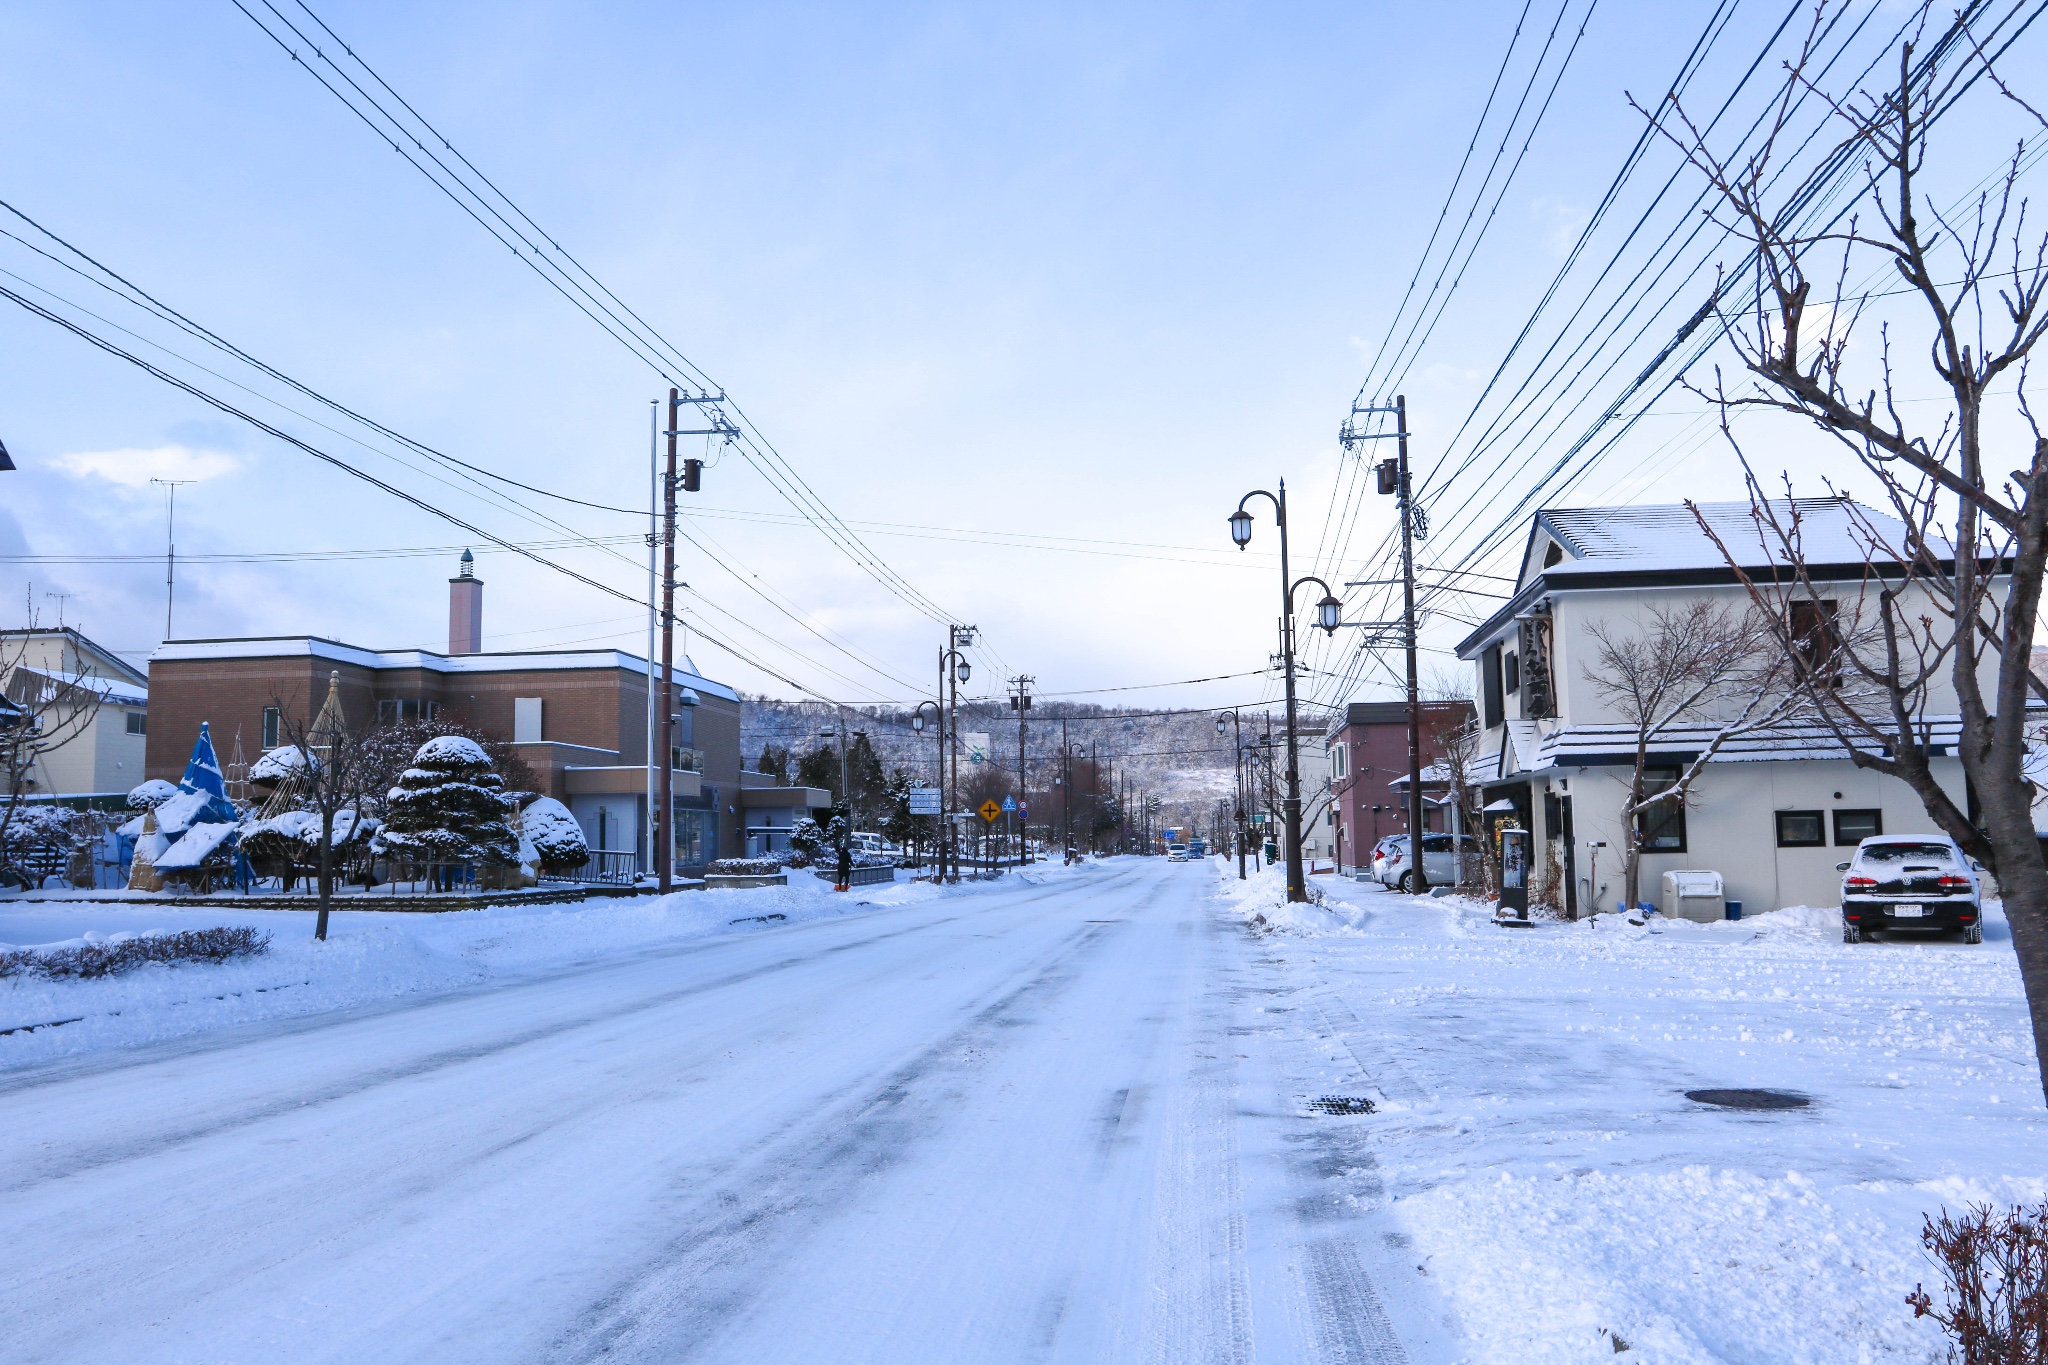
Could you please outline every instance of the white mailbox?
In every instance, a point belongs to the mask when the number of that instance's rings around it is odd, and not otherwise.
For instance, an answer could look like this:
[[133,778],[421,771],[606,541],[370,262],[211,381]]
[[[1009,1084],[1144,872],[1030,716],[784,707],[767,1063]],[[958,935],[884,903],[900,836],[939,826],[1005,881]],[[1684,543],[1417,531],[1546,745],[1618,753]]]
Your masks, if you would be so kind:
[[1701,870],[1666,871],[1662,875],[1662,898],[1659,909],[1666,917],[1716,923],[1725,917],[1725,900],[1723,877],[1717,872]]

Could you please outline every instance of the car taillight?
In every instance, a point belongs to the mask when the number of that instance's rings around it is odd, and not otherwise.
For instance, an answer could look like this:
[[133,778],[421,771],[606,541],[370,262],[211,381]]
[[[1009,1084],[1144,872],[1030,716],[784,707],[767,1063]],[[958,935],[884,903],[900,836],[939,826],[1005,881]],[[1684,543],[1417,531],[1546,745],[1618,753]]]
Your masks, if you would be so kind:
[[1971,885],[1968,879],[1962,876],[1954,874],[1946,874],[1939,878],[1937,884],[1941,890],[1949,892],[1961,892],[1969,890]]
[[1844,883],[1845,888],[1855,890],[1874,889],[1878,884],[1875,879],[1863,876],[1852,875],[1845,878]]

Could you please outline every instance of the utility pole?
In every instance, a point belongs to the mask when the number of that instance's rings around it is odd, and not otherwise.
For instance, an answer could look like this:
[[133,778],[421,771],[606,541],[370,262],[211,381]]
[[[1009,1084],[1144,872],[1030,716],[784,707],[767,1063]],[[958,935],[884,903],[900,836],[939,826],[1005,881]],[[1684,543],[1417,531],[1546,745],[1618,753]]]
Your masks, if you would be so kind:
[[152,478],[151,482],[167,489],[166,613],[165,640],[171,639],[173,618],[175,550],[174,531],[175,497],[176,487],[192,484],[195,480],[169,480]]
[[1398,483],[1398,506],[1402,532],[1403,622],[1408,723],[1409,796],[1410,860],[1416,893],[1426,892],[1429,886],[1424,848],[1424,796],[1421,777],[1421,706],[1418,678],[1418,651],[1413,554],[1413,535],[1416,518],[1412,497],[1404,396],[1396,395]]
[[1070,866],[1073,860],[1072,805],[1073,796],[1072,781],[1071,748],[1068,736],[1067,718],[1062,716],[1061,725],[1062,779],[1061,777],[1063,836],[1063,861]]
[[688,431],[679,429],[678,416],[685,405],[709,405],[724,401],[725,394],[684,396],[674,386],[669,390],[663,494],[661,614],[660,757],[659,807],[657,815],[656,857],[658,888],[663,894],[672,890],[674,845],[673,824],[673,788],[675,693],[673,684],[676,508],[676,491],[697,492],[700,487],[702,460],[688,460],[679,478],[677,440],[682,435],[721,435],[729,441],[737,432],[721,413],[712,411],[708,428]]
[[[1429,883],[1422,850],[1424,835],[1424,803],[1421,776],[1421,705],[1418,672],[1418,636],[1413,555],[1413,540],[1427,537],[1427,520],[1423,510],[1415,505],[1411,480],[1404,395],[1397,395],[1393,407],[1355,406],[1340,429],[1340,440],[1346,451],[1368,439],[1395,438],[1398,455],[1376,465],[1378,494],[1396,496],[1401,535],[1403,612],[1400,628],[1404,644],[1409,782],[1407,822],[1414,891],[1427,891]],[[1361,414],[1391,414],[1397,419],[1394,432],[1359,432],[1352,419]]]
[[[1026,771],[1027,718],[1032,702],[1029,688],[1036,682],[1032,675],[1021,675],[1009,681],[1016,690],[1010,700],[1018,715],[1019,740],[1017,776],[1018,782],[1018,805],[1023,806],[1028,790]],[[1024,836],[1019,849],[1020,863],[1028,863],[1030,859],[1028,845],[1028,822],[1024,827]],[[1013,833],[1016,825],[1014,814],[1011,823]]]
[[655,765],[661,728],[654,664],[658,648],[659,615],[658,600],[658,560],[660,549],[660,474],[659,459],[660,399],[650,400],[649,483],[649,529],[646,536],[648,552],[647,574],[648,608],[646,743],[646,821],[643,833],[647,841],[648,871],[659,866],[663,828],[659,805],[662,780]]

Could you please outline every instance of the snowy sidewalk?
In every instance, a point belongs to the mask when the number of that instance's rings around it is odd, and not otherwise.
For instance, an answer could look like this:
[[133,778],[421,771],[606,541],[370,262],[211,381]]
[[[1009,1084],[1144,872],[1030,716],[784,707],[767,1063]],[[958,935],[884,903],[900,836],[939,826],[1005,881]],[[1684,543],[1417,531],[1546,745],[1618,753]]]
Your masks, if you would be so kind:
[[[1241,918],[1263,915],[1263,962],[1287,990],[1267,1009],[1287,1011],[1271,1028],[1296,1065],[1296,1092],[1369,1097],[1375,1114],[1330,1121],[1352,1126],[1409,1246],[1407,1275],[1436,1288],[1455,1317],[1453,1358],[1480,1361],[1613,1360],[1617,1333],[1640,1358],[1662,1361],[1940,1361],[1942,1340],[1902,1302],[1916,1282],[1934,1278],[1917,1242],[1922,1212],[1977,1200],[2034,1200],[2048,1193],[2048,1133],[2009,933],[1994,912],[1981,947],[1940,940],[1842,945],[1835,911],[1787,911],[1714,926],[1619,920],[1504,931],[1473,904],[1401,896],[1349,881],[1317,877],[1326,906],[1282,906],[1276,872],[1240,887],[1232,864],[1217,876]],[[1736,1087],[1793,1090],[1812,1096],[1809,1108],[1759,1113],[1716,1110],[1684,1099],[1684,1090]]]

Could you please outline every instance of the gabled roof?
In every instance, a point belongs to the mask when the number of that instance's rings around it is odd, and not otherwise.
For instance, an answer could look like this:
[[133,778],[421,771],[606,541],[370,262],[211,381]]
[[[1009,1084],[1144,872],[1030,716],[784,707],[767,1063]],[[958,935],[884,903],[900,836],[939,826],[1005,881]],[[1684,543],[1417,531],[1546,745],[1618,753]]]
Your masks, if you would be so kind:
[[[1747,502],[1699,503],[1699,516],[1682,504],[1543,510],[1533,516],[1514,595],[1456,647],[1459,657],[1470,659],[1554,591],[1602,587],[1700,586],[1737,583],[1729,555],[1747,572],[1766,575],[1784,568],[1785,558],[1774,531],[1759,528]],[[1767,504],[1778,523],[1789,528],[1794,510],[1799,518],[1798,538],[1809,574],[1816,580],[1858,580],[1873,563],[1881,570],[1898,562],[1892,548],[1904,544],[1907,529],[1894,517],[1844,498],[1774,499]],[[1560,563],[1544,565],[1533,556],[1540,537],[1547,535],[1565,553]]]
[[[1620,570],[1723,569],[1727,562],[1722,549],[1701,527],[1702,518],[1744,568],[1766,568],[1785,559],[1774,532],[1759,530],[1748,501],[1697,504],[1699,516],[1682,504],[1601,508],[1547,509],[1537,513],[1532,533],[1547,531],[1569,555],[1564,562],[1541,571],[1556,576]],[[1843,498],[1772,500],[1770,510],[1786,525],[1796,509],[1801,547],[1809,564],[1858,564],[1886,546],[1903,546],[1906,528],[1894,517]],[[1873,532],[1882,545],[1873,545]]]

